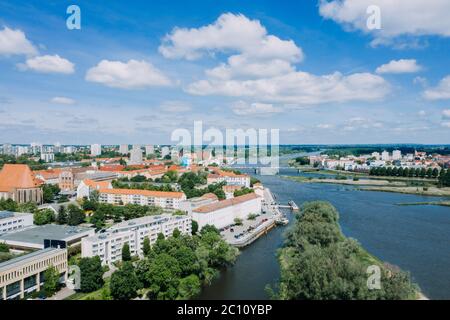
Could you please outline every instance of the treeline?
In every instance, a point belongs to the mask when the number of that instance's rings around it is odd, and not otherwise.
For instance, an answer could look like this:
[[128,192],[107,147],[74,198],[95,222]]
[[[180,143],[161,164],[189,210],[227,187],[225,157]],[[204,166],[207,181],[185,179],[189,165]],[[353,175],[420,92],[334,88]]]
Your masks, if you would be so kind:
[[[397,268],[380,262],[365,251],[355,240],[347,238],[342,234],[338,222],[339,217],[336,209],[329,202],[311,202],[304,205],[293,227],[288,233],[284,246],[279,253],[279,258],[281,269],[281,276],[278,291],[273,293],[275,298],[286,300],[304,299],[311,300],[385,299],[389,300],[416,299],[417,286],[411,282],[409,274],[402,271]],[[368,266],[375,266],[380,268],[380,288],[369,290]]]
[[433,168],[424,169],[426,168],[414,168],[392,167],[376,167],[370,169],[369,174],[373,176],[382,176],[405,177],[411,177],[435,179],[437,178],[440,186],[450,186],[450,169],[442,169],[440,170],[436,168],[432,169]]

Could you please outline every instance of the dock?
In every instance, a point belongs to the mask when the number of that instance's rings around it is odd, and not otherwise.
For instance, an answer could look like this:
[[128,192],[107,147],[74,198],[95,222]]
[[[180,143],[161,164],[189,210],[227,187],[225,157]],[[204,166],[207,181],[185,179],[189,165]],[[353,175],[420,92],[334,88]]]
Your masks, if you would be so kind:
[[295,202],[291,200],[291,201],[288,202],[288,205],[278,205],[278,208],[287,209],[291,209],[293,211],[299,211],[299,208]]

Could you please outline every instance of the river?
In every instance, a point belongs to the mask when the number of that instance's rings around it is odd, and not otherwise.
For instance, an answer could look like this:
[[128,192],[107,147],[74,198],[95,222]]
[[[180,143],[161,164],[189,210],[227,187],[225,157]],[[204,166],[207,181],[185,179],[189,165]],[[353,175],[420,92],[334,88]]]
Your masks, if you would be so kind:
[[[281,204],[293,199],[299,206],[306,201],[323,200],[331,202],[340,212],[340,225],[345,235],[356,239],[371,253],[383,260],[410,272],[414,281],[418,283],[423,293],[431,299],[450,299],[450,208],[438,206],[399,206],[395,203],[436,201],[440,198],[395,193],[359,191],[352,186],[329,184],[300,183],[284,179],[279,176],[257,176],[272,192]],[[274,285],[279,277],[279,268],[276,256],[278,249],[282,246],[284,233],[289,226],[278,227],[259,239],[248,247],[242,250],[234,266],[222,272],[221,276],[202,292],[200,299],[269,299],[265,289],[267,284]],[[280,175],[297,175],[291,170],[281,170]],[[287,214],[292,220],[292,213]]]

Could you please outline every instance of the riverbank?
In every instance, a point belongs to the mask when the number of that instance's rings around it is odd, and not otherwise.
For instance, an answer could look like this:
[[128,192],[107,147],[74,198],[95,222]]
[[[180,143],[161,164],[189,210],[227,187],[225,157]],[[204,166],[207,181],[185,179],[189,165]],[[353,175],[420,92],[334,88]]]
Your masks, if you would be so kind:
[[395,205],[402,206],[415,206],[430,205],[441,206],[445,206],[450,207],[450,201],[441,201],[437,202],[421,202],[403,203],[398,203]]
[[439,188],[435,186],[408,186],[405,182],[397,181],[373,179],[361,179],[359,178],[354,180],[348,179],[317,178],[301,176],[282,176],[282,178],[301,183],[319,183],[336,184],[358,186],[358,190],[369,191],[390,192],[408,194],[442,197],[450,197],[450,188]]

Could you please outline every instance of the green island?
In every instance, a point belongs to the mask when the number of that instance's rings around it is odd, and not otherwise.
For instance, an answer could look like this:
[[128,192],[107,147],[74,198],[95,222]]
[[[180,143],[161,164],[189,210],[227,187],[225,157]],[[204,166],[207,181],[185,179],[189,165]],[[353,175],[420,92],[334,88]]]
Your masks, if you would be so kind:
[[[406,300],[425,299],[418,286],[412,282],[409,273],[402,271],[397,267],[381,261],[363,249],[356,240],[345,237],[341,231],[338,221],[340,213],[328,202],[315,201],[304,204],[295,222],[287,234],[284,245],[279,251],[278,256],[281,272],[279,283],[275,289],[267,288],[273,298],[285,300],[383,300]],[[372,281],[375,270],[379,270],[379,287]]]

